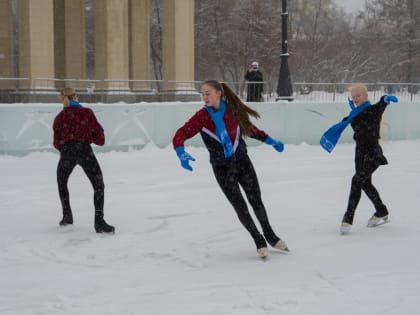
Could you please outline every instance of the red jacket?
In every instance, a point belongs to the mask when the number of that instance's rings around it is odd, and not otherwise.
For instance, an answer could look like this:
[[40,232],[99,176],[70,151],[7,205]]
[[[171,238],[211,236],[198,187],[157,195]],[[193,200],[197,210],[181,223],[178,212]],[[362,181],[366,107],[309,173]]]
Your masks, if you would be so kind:
[[79,142],[94,143],[98,145],[104,145],[105,141],[104,130],[97,120],[94,113],[91,109],[79,106],[71,106],[63,109],[56,117],[53,124],[54,138],[54,147],[59,151],[62,144],[72,141]]
[[[185,141],[200,132],[205,145],[210,154],[210,161],[213,165],[217,164],[218,165],[227,163],[228,159],[224,158],[224,151],[216,132],[216,127],[210,115],[204,107],[196,112],[182,127],[178,129],[174,136],[172,141],[174,149],[180,146],[184,146]],[[247,154],[246,143],[241,137],[239,124],[237,123],[228,106],[223,118],[226,129],[230,137],[235,152],[233,158],[236,159],[240,159]],[[252,133],[250,137],[264,142],[268,135],[268,134],[253,125],[252,128]]]

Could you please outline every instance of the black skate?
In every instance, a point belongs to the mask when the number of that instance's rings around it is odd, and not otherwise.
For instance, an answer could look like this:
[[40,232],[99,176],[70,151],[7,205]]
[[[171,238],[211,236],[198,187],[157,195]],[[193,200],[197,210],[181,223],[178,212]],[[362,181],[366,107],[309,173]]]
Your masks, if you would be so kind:
[[101,211],[96,211],[95,218],[95,229],[96,233],[115,233],[115,227],[108,224],[106,222],[103,218],[103,212]]
[[70,212],[65,212],[64,214],[63,212],[63,217],[61,221],[59,223],[60,226],[65,226],[73,224],[73,220],[72,213]]

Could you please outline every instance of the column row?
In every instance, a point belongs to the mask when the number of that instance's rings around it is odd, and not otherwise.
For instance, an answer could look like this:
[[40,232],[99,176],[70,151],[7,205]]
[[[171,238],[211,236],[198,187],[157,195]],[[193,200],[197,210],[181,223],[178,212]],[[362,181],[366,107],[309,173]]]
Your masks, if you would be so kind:
[[[12,16],[12,0],[0,0],[0,63],[0,78],[5,77],[36,78],[87,79],[86,60],[86,33],[85,0],[17,0],[18,42],[18,63],[14,61],[13,51],[16,46]],[[94,0],[94,52],[94,67],[95,79],[107,82],[104,88],[115,88],[115,80],[150,80],[150,0]],[[163,81],[194,81],[194,0],[162,0],[162,55]],[[55,88],[55,81],[42,82],[42,88]],[[135,88],[126,83],[119,82],[118,88]],[[39,88],[36,86],[20,86],[24,88]]]
[[[13,32],[12,7],[11,2],[9,1],[0,0],[0,77],[12,77],[15,75],[14,71],[13,62],[13,58],[14,53],[13,48]],[[2,86],[6,83],[0,81],[0,86]]]

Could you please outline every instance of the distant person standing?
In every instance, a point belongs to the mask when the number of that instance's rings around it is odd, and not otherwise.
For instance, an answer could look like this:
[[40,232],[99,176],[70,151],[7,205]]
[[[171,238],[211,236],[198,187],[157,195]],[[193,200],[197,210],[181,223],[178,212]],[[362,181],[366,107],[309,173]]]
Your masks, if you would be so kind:
[[[263,77],[262,73],[259,69],[259,65],[258,62],[254,61],[248,70],[245,75],[245,80],[248,81],[247,92],[247,102],[262,102],[263,100],[262,96],[263,88]],[[257,83],[252,83],[255,82]]]
[[60,153],[60,159],[57,168],[57,179],[59,194],[62,206],[63,213],[63,217],[59,224],[61,226],[73,224],[73,219],[69,196],[68,185],[67,186],[69,177],[76,165],[80,165],[89,179],[94,189],[94,196],[95,218],[94,225],[96,233],[114,233],[115,228],[104,221],[104,185],[102,172],[94,153],[91,147],[91,143],[102,146],[105,142],[104,130],[97,120],[94,113],[91,109],[83,107],[78,101],[77,94],[73,88],[64,88],[61,94],[64,108],[56,117],[53,124],[54,138],[54,146]]

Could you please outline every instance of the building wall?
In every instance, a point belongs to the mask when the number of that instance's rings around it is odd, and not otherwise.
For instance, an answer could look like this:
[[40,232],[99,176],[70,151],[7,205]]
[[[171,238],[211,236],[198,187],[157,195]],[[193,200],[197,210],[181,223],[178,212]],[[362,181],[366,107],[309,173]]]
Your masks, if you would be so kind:
[[[4,77],[6,78],[14,76],[13,63],[14,65],[13,46],[13,33],[12,9],[10,1],[0,1],[0,66],[0,77]],[[11,87],[4,85],[8,83],[0,81],[0,88],[6,88]]]
[[[86,0],[17,0],[17,13],[19,46],[19,77],[33,79],[22,81],[20,88],[25,89],[50,90],[63,88],[55,79],[87,79],[86,20]],[[128,80],[146,81],[151,79],[150,66],[150,0],[93,0],[94,22],[94,31],[95,55],[94,78],[102,81],[102,89],[150,90],[150,83],[143,84],[127,83]],[[164,0],[163,5],[163,23],[162,34],[165,50],[163,64],[166,80],[177,80],[194,81],[194,22],[194,0],[170,1]],[[0,77],[12,77],[15,73],[13,58],[13,47],[11,1],[0,1]],[[67,84],[78,88],[76,81],[68,80]],[[105,82],[108,80],[120,80],[120,82]],[[35,78],[43,78],[43,80],[32,80]]]

